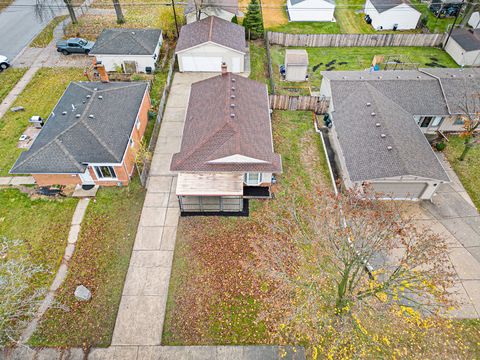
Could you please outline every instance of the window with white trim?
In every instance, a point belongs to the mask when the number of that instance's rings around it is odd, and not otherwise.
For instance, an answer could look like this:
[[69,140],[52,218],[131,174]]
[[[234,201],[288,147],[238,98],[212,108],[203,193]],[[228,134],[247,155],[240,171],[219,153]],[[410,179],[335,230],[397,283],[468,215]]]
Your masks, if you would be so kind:
[[114,167],[110,166],[94,166],[94,169],[98,179],[104,180],[109,179],[117,179],[116,173],[115,172]]
[[132,149],[134,146],[134,142],[133,138],[130,138],[129,142]]
[[262,173],[246,173],[244,176],[244,182],[248,185],[259,185],[262,181]]
[[136,123],[136,127],[138,131],[140,128],[141,122],[140,124],[140,120],[137,116]]
[[464,125],[465,122],[463,117],[460,116],[456,118],[453,124],[454,125]]

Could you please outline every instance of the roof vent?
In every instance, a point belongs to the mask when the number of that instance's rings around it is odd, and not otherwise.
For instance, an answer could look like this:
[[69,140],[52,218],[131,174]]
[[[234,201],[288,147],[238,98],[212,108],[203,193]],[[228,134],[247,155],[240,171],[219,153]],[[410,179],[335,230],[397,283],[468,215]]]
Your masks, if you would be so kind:
[[421,79],[421,78],[420,74],[418,77],[417,75],[417,79]]
[[95,91],[96,91],[99,89],[97,88],[92,89]]
[[236,82],[236,79],[234,78],[231,79],[232,82]]
[[400,79],[400,76],[398,74],[396,78],[399,79]]
[[233,93],[230,97],[231,99],[235,99],[235,95]]
[[101,94],[99,97],[98,95],[98,99],[101,99],[99,100],[103,99],[103,97]]
[[230,106],[231,108],[235,108],[235,104],[232,103]]
[[382,79],[382,76],[378,76],[378,79]]
[[454,73],[453,75],[452,73],[451,77],[455,77]]
[[376,123],[375,125],[376,127],[380,127],[381,124],[380,123]]
[[64,111],[63,110],[62,115],[66,115],[67,113],[68,112]]
[[344,79],[342,80],[346,80],[347,77],[345,76],[341,77]]
[[364,77],[362,76],[360,76],[360,79],[364,79]]
[[85,104],[86,102],[86,100],[83,100],[82,103]]
[[80,118],[81,116],[81,114],[76,114],[75,116],[76,118]]
[[393,149],[392,146],[387,146],[387,150],[392,150]]
[[88,100],[89,99],[91,98],[91,95],[88,95],[86,96]]
[[371,104],[372,103],[368,102],[366,104],[367,107],[371,106]]
[[93,113],[92,115],[91,113],[88,117],[91,119],[95,118],[94,117]]
[[376,114],[377,113],[373,112],[371,114],[372,118],[374,116],[376,116]]
[[235,87],[233,85],[231,88],[232,91],[235,91]]
[[386,136],[387,135],[382,133],[380,136],[382,137],[380,138],[385,138]]
[[235,114],[233,113],[231,113],[230,116],[231,118],[235,118]]

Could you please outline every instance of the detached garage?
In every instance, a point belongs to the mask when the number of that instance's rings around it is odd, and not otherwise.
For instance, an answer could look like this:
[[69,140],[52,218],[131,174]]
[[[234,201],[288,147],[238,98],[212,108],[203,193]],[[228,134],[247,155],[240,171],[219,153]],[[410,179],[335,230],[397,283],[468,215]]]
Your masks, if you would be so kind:
[[205,19],[188,24],[182,27],[176,49],[180,72],[221,72],[221,68],[222,62],[225,62],[229,71],[235,73],[240,73],[245,71],[245,62],[247,50],[247,46],[245,38],[245,29],[241,26],[219,18],[211,16]]

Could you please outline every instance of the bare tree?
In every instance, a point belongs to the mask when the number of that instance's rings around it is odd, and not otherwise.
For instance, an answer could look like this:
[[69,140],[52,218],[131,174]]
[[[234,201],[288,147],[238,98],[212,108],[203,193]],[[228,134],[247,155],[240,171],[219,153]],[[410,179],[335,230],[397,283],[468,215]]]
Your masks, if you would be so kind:
[[476,138],[476,131],[480,124],[480,92],[479,92],[470,96],[467,93],[464,98],[465,99],[461,107],[463,113],[462,117],[464,124],[463,123],[464,130],[460,135],[464,140],[464,149],[462,153],[459,158],[460,161],[464,161],[469,151],[474,147],[480,143],[479,139]]
[[43,266],[32,263],[30,258],[22,254],[23,241],[17,240],[12,240],[0,235],[0,348],[8,344],[18,341],[20,335],[22,330],[30,319],[34,316],[36,311],[46,292],[46,288],[40,288],[32,289],[31,284],[37,276],[44,275],[47,271]]
[[[351,329],[355,328],[361,336],[367,336],[369,328],[385,328],[386,342],[394,342],[396,327],[401,327],[405,320],[394,320],[397,310],[421,321],[424,314],[429,314],[433,319],[453,304],[448,291],[453,283],[453,272],[448,261],[445,241],[431,232],[417,230],[412,220],[403,216],[398,203],[380,201],[362,196],[355,192],[347,192],[338,196],[318,193],[310,199],[295,200],[310,205],[286,204],[282,215],[271,223],[272,235],[255,248],[256,261],[255,267],[275,284],[270,298],[273,305],[261,315],[262,320],[277,316],[282,319],[281,333],[287,343],[305,343],[319,347],[340,348],[340,343],[345,342],[346,349],[353,344]],[[271,309],[281,309],[278,314],[270,313]]]
[[77,24],[78,22],[75,11],[72,4],[71,0],[63,0],[66,6],[70,16],[72,24]]
[[121,24],[125,23],[125,19],[122,10],[121,5],[119,0],[112,0],[113,2],[114,7],[117,19],[117,23],[120,24]]

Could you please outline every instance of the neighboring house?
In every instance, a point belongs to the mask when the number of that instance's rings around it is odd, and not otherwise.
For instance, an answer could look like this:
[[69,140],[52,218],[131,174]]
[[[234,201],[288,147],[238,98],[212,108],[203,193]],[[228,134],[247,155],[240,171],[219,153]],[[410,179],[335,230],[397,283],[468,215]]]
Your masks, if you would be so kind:
[[189,100],[180,152],[173,155],[170,170],[178,173],[176,193],[180,203],[180,208],[183,213],[194,212],[222,212],[239,213],[248,209],[244,200],[250,198],[269,198],[273,173],[282,173],[281,155],[274,153],[268,94],[266,85],[231,73],[227,73],[225,68],[224,74],[192,84]]
[[241,26],[219,18],[213,16],[191,23],[182,27],[176,49],[180,72],[221,72],[221,63],[225,62],[232,73],[240,73],[245,71],[245,65],[247,50],[247,46],[245,38],[245,28]]
[[104,65],[106,70],[110,72],[121,70],[122,72],[129,73],[143,72],[150,73],[155,70],[155,65],[158,59],[162,42],[162,31],[159,29],[104,29],[89,54],[94,57]]
[[420,21],[421,13],[417,10],[406,0],[366,0],[364,11],[365,13],[365,17],[371,21],[371,25],[377,30],[404,30],[415,29]]
[[288,81],[301,82],[307,80],[308,68],[309,63],[308,58],[308,54],[306,50],[286,49],[285,54],[285,79]]
[[450,37],[444,48],[447,53],[454,59],[457,64],[464,66],[480,66],[480,29],[454,29],[452,32]]
[[364,184],[370,184],[373,190],[395,199],[430,199],[440,183],[449,182],[449,178],[436,157],[423,133],[430,133],[440,131],[463,131],[463,104],[469,103],[471,109],[480,88],[480,69],[437,69],[371,72],[355,71],[322,72],[323,77],[320,94],[331,99],[328,113],[332,121],[330,139],[336,155],[336,162],[346,187],[350,188]]
[[59,100],[39,134],[28,151],[22,153],[10,171],[13,174],[31,174],[39,186],[56,185],[78,185],[76,184],[114,186],[127,185],[134,171],[135,163],[135,155],[146,128],[150,103],[148,82],[115,82],[111,83],[91,82],[72,82]]
[[287,0],[287,12],[289,19],[289,21],[294,22],[306,21],[327,22],[334,22],[335,0]]
[[474,29],[480,29],[480,12],[474,12],[470,17],[468,23],[468,25],[472,27]]
[[242,16],[243,14],[239,11],[238,6],[238,0],[188,0],[187,4],[184,11],[184,16],[185,14],[187,24],[197,21],[197,12],[201,13],[200,14],[200,20],[205,18],[209,16],[214,16],[218,17],[227,21],[231,21],[234,16]]

